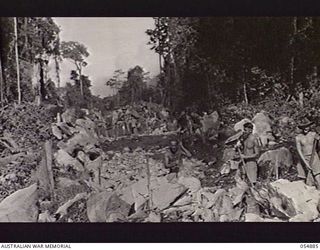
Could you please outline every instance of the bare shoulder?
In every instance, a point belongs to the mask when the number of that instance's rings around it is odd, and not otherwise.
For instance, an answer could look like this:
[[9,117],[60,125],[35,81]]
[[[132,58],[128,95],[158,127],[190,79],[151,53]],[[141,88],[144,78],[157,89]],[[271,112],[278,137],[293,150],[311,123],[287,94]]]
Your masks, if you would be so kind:
[[299,141],[300,141],[303,135],[302,134],[299,134],[296,136],[296,140]]
[[313,139],[319,140],[319,138],[320,138],[318,133],[316,132],[310,132],[309,135],[310,133],[310,137],[315,138]]
[[254,143],[257,142],[258,142],[258,136],[253,134],[250,134],[247,140]]
[[166,148],[164,154],[165,156],[169,156],[171,153],[170,154],[170,149],[168,148]]
[[309,132],[310,136],[314,137],[318,135],[317,134],[316,132]]

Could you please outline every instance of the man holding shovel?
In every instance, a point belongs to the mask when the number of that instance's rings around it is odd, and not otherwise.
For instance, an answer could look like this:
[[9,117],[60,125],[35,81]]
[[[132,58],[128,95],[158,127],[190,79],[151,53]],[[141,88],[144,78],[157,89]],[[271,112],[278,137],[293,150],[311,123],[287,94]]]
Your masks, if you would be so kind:
[[[239,143],[237,143],[236,148],[240,155],[241,163],[243,165],[243,169],[244,173],[247,177],[250,182],[251,185],[254,186],[257,180],[258,170],[257,163],[256,161],[260,153],[260,150],[258,141],[256,136],[252,134],[253,128],[253,124],[249,122],[248,122],[243,125],[244,129],[244,130]],[[241,148],[243,149],[242,153],[240,148]]]
[[319,190],[320,188],[320,160],[318,155],[316,151],[316,147],[319,140],[319,135],[315,132],[310,132],[310,126],[314,123],[307,121],[297,126],[302,132],[296,136],[296,144],[297,150],[301,161],[297,165],[298,177],[305,180],[307,185],[313,185],[314,182]]

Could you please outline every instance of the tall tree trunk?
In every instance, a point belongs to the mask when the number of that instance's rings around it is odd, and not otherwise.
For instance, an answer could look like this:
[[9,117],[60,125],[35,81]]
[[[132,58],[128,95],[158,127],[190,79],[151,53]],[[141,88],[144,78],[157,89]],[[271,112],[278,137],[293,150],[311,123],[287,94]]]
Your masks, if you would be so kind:
[[82,74],[82,69],[80,64],[79,71],[79,76],[80,90],[82,98],[84,95],[83,85],[82,76],[81,78]]
[[163,72],[162,71],[162,60],[160,52],[159,54],[159,66],[160,72],[159,73]]
[[45,94],[45,83],[44,76],[45,78],[44,73],[44,63],[43,59],[40,59],[39,66],[40,71],[39,88],[39,98],[40,103],[44,100]]
[[27,61],[29,60],[27,52],[28,44],[28,34],[27,30],[28,26],[28,18],[26,17],[24,17],[24,23],[23,27],[24,31],[23,30],[24,39],[24,43],[20,52],[21,56],[21,58],[23,58]]
[[246,105],[248,105],[249,102],[248,97],[247,90],[246,77],[246,73],[245,66],[243,66],[243,76],[242,80],[243,82],[243,86],[244,100]]
[[0,55],[0,96],[1,106],[3,106],[4,102],[3,84],[4,86],[3,82],[3,78],[4,80],[3,75],[2,65],[1,56],[1,52]]
[[120,104],[120,95],[119,90],[116,95],[117,95],[117,105],[119,108]]
[[168,89],[166,97],[166,103],[167,107],[170,107],[171,109],[171,103],[172,97],[173,87],[171,83],[172,79],[171,74],[171,66],[169,62],[166,62],[167,73],[166,76],[166,88]]
[[57,55],[56,54],[54,58],[55,62],[56,75],[57,79],[57,87],[60,88],[60,81],[61,83],[60,74],[60,67]]
[[131,106],[134,102],[135,90],[133,85],[132,87],[131,90]]
[[18,18],[14,17],[14,27],[15,43],[15,53],[16,65],[17,83],[18,99],[18,103],[20,106],[21,102],[21,94],[20,77],[19,59],[18,46],[18,38],[17,23],[17,19]]
[[210,73],[206,73],[207,87],[208,96],[208,100],[209,102],[210,108],[213,107],[213,96],[211,82]]
[[1,106],[3,106],[4,102],[4,92],[3,94],[4,88],[3,90],[4,82],[3,72],[2,59],[3,54],[2,41],[2,23],[0,19],[0,96]]
[[[290,61],[290,83],[292,91],[293,94],[295,90],[295,88],[294,76],[295,66],[295,57],[296,56],[292,55]],[[293,37],[295,37],[297,33],[297,17],[293,17],[293,24],[292,22],[293,28]],[[295,49],[291,47],[291,50]],[[292,45],[292,40],[290,44]]]
[[304,94],[305,93],[301,92],[299,94],[299,104],[302,109],[304,105]]
[[[160,39],[158,39],[159,56],[159,64],[160,74],[162,71],[162,61],[161,63],[162,59],[161,56],[162,54],[160,46]],[[156,28],[159,27],[160,22],[159,19],[160,18],[155,18],[155,26]]]
[[243,86],[244,96],[245,104],[248,105],[249,101],[248,100],[247,91],[247,87],[245,82],[244,81]]

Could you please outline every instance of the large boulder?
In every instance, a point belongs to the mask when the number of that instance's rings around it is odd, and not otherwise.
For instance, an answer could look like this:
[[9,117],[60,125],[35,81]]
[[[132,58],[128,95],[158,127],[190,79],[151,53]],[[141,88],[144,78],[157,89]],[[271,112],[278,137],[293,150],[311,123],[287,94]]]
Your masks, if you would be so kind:
[[260,167],[261,172],[267,173],[272,171],[274,168],[287,169],[292,166],[293,162],[292,155],[290,151],[286,148],[282,147],[274,150],[270,150],[265,152],[260,156],[258,160],[258,164]]
[[59,144],[58,142],[58,147],[61,149],[63,149],[71,155],[73,155],[75,151],[79,151],[89,145],[94,145],[98,143],[97,139],[95,138],[91,135],[84,131],[82,131],[76,134],[65,143],[60,142]]
[[90,222],[106,222],[125,221],[129,214],[131,206],[126,202],[119,198],[119,196],[113,192],[104,191],[99,193],[93,193],[89,198],[87,202],[87,215]]
[[75,158],[74,158],[64,150],[63,149],[59,149],[55,154],[55,159],[58,165],[62,166],[63,167],[71,167],[76,170],[81,172],[84,171],[84,166]]
[[255,125],[255,132],[259,134],[260,134],[266,131],[272,131],[271,128],[272,121],[271,120],[264,112],[259,112],[253,117],[252,121]]
[[76,123],[76,125],[80,127],[85,129],[88,133],[95,136],[96,138],[97,136],[95,130],[96,132],[96,126],[94,122],[90,119],[86,117],[85,119],[77,119],[75,123]]
[[[320,199],[320,192],[314,187],[308,186],[302,181],[297,181],[291,182],[287,180],[281,179],[270,184],[273,189],[279,194],[287,199],[292,205],[295,211],[296,215],[289,219],[290,222],[307,222],[312,221],[319,216],[318,206]],[[289,204],[283,204],[287,206]]]
[[273,217],[277,217],[284,220],[288,221],[291,218],[297,215],[297,211],[294,207],[293,202],[287,196],[280,193],[273,187],[269,184],[263,184],[258,188],[252,188],[250,189],[251,193],[252,196],[259,205],[264,211],[269,211],[269,214]]
[[261,112],[259,113],[257,113],[252,120],[255,126],[254,127],[253,133],[258,135],[263,146],[269,145],[268,144],[268,142],[271,141],[275,141],[275,139],[272,134],[272,122],[271,120],[265,113]]
[[28,187],[17,191],[12,194],[4,199],[0,204],[0,222],[37,222],[39,211],[37,205],[38,197],[38,193],[37,184],[34,184]]
[[237,132],[240,131],[244,131],[244,127],[243,127],[245,123],[252,123],[252,121],[250,119],[246,118],[243,119],[235,124],[234,126],[234,130]]

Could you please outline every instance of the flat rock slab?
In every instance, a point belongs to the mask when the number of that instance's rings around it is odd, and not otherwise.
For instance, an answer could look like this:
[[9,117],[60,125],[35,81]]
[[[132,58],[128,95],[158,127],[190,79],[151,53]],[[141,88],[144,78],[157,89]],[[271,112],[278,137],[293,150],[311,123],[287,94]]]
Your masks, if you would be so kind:
[[157,208],[161,210],[166,208],[168,207],[180,196],[188,189],[182,185],[178,184],[161,182],[153,191],[152,193],[152,197],[153,205]]
[[37,222],[38,214],[39,213],[38,208],[36,204],[38,200],[38,195],[37,184],[34,184],[28,187],[17,191],[12,194],[4,199],[0,204],[0,222]]
[[111,218],[115,219],[114,214],[117,218],[122,217],[124,220],[129,214],[130,208],[131,206],[126,202],[119,198],[119,197],[116,193],[104,191],[105,192],[95,193],[90,196],[87,202],[87,215],[91,223],[92,222],[105,222],[110,221]]
[[313,220],[317,218],[319,214],[317,207],[319,203],[320,197],[320,192],[314,187],[308,186],[302,181],[297,181],[291,182],[287,180],[281,179],[270,184],[273,189],[278,193],[286,197],[291,203],[296,211],[296,215],[292,217],[289,221],[296,222],[308,222]]
[[178,183],[186,187],[190,193],[194,193],[198,192],[201,188],[201,183],[199,179],[194,177],[185,177],[183,176],[178,179]]
[[[150,187],[152,199],[152,203],[153,207],[161,210],[166,208],[175,202],[177,198],[184,194],[187,189],[188,188],[178,183],[171,183],[164,177],[160,177],[158,178],[152,178],[150,182]],[[120,197],[126,201],[131,204],[135,203],[136,209],[148,200],[149,192],[148,187],[148,183],[147,179],[142,179],[129,187],[128,187],[122,191]]]
[[260,216],[256,214],[252,213],[246,213],[245,216],[245,222],[286,222],[282,220],[281,220],[278,218],[263,218]]

